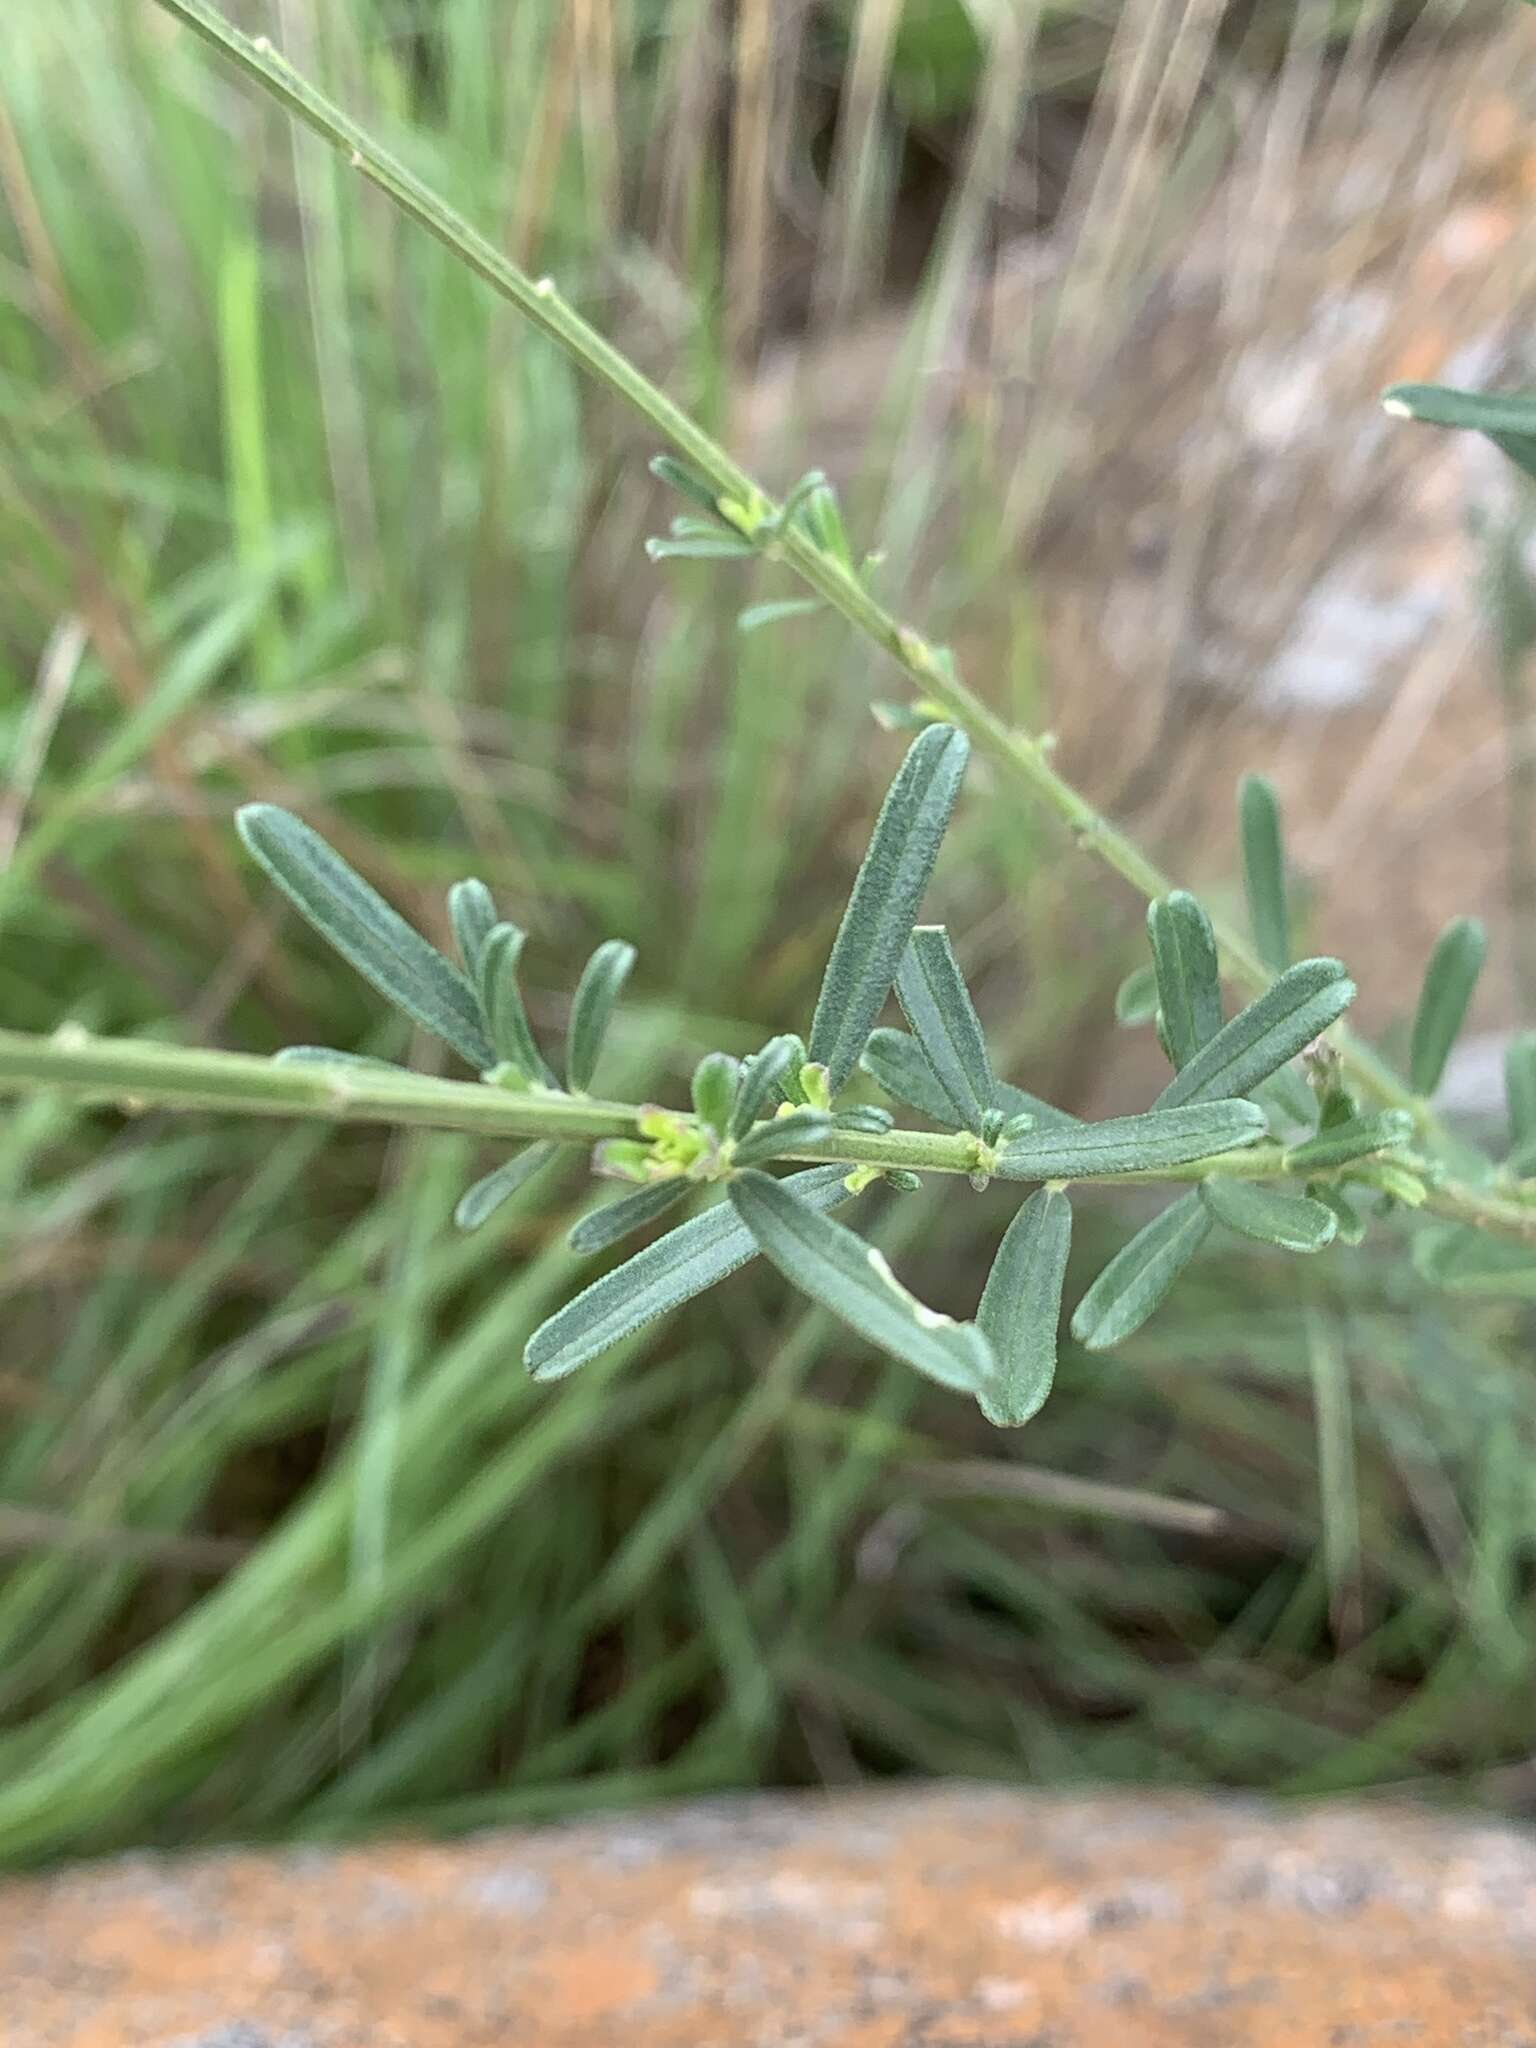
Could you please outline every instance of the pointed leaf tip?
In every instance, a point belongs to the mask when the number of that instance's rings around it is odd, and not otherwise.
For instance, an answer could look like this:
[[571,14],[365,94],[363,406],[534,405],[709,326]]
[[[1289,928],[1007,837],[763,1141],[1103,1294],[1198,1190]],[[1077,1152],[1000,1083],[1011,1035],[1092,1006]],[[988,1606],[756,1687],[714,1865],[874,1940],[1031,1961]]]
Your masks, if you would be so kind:
[[763,1252],[788,1280],[875,1345],[946,1387],[977,1395],[991,1382],[995,1368],[990,1346],[976,1325],[957,1322],[926,1307],[898,1282],[881,1254],[853,1232],[807,1205],[789,1183],[749,1170],[730,1182],[730,1199]]
[[315,931],[385,998],[417,1024],[445,1041],[479,1072],[493,1064],[493,1050],[484,1033],[474,992],[464,975],[395,911],[355,870],[303,821],[275,805],[260,803],[243,806],[236,814],[236,827],[247,850]]
[[[543,1381],[565,1377],[653,1321],[700,1294],[747,1263],[759,1249],[751,1233],[728,1202],[723,1202],[673,1229],[586,1288],[534,1332],[524,1350],[524,1365],[533,1378]],[[842,1165],[808,1168],[785,1183],[804,1204],[830,1209],[849,1198]]]
[[1281,975],[1268,990],[1221,1028],[1179,1072],[1158,1098],[1157,1108],[1246,1095],[1298,1054],[1343,1013],[1357,991],[1338,960],[1325,957],[1301,961]]
[[1178,1200],[1137,1233],[1105,1267],[1078,1304],[1071,1321],[1072,1334],[1086,1349],[1097,1351],[1111,1348],[1136,1332],[1160,1304],[1183,1269],[1197,1253],[1213,1226],[1197,1189]]

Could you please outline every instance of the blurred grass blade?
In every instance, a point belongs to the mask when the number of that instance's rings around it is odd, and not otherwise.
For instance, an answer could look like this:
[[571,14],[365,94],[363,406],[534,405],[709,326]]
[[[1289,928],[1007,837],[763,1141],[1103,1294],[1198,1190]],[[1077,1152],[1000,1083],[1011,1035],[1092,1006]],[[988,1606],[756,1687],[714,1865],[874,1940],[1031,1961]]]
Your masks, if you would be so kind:
[[998,1247],[977,1312],[977,1324],[992,1346],[997,1363],[997,1378],[978,1396],[986,1419],[1001,1427],[1018,1427],[1035,1416],[1050,1392],[1056,1365],[1057,1333],[1071,1234],[1071,1205],[1059,1190],[1041,1187],[1021,1206]]
[[1243,1096],[1305,1048],[1346,1009],[1356,989],[1338,960],[1325,957],[1303,961],[1286,971],[1270,988],[1229,1022],[1184,1066],[1158,1098],[1159,1107]]
[[919,926],[912,932],[898,970],[895,990],[906,1019],[952,1109],[959,1128],[978,1132],[995,1101],[996,1086],[981,1025],[947,933],[943,926]]
[[1176,1069],[1182,1069],[1221,1028],[1223,1020],[1216,946],[1210,920],[1197,900],[1186,891],[1176,891],[1151,903],[1147,915],[1162,1033],[1168,1055]]
[[1291,941],[1282,827],[1277,795],[1271,783],[1261,775],[1245,775],[1239,789],[1239,814],[1244,880],[1250,923],[1256,949],[1265,965],[1278,975],[1291,964]]
[[1141,1025],[1151,1021],[1156,1016],[1159,1002],[1157,972],[1154,964],[1145,964],[1136,968],[1120,983],[1115,996],[1114,1011],[1117,1022],[1128,1027]]
[[631,1232],[643,1227],[666,1213],[694,1191],[697,1184],[679,1177],[654,1183],[602,1206],[579,1220],[569,1233],[567,1242],[572,1251],[582,1254],[598,1253]]
[[[524,1363],[535,1380],[561,1379],[656,1319],[703,1292],[745,1264],[759,1249],[752,1235],[727,1201],[684,1223],[588,1287],[536,1330],[525,1347]],[[802,1203],[828,1209],[849,1198],[843,1167],[814,1167],[784,1182]]]
[[494,1052],[483,1031],[474,993],[465,977],[418,933],[314,831],[291,814],[269,804],[251,804],[237,812],[237,828],[251,854],[316,931],[376,989],[418,1025],[444,1040],[479,1072],[494,1063]]
[[1258,1105],[1236,1100],[1193,1105],[1024,1134],[998,1146],[996,1171],[1004,1178],[1053,1180],[1159,1171],[1256,1142],[1267,1134],[1267,1121]]
[[734,1157],[738,1166],[757,1165],[822,1141],[831,1136],[834,1128],[833,1117],[827,1112],[807,1108],[797,1109],[764,1123],[737,1142]]
[[1386,410],[1393,415],[1448,428],[1470,429],[1482,432],[1515,465],[1528,475],[1536,478],[1536,395],[1475,393],[1444,386],[1403,383],[1388,388],[1381,399]]
[[575,1092],[586,1092],[591,1085],[611,1018],[637,957],[635,947],[615,938],[598,946],[584,969],[573,998],[566,1039],[566,1085]]
[[1413,1024],[1409,1065],[1411,1084],[1416,1094],[1427,1099],[1435,1093],[1464,1020],[1486,953],[1486,934],[1481,922],[1473,918],[1461,917],[1452,920],[1439,936],[1426,971]]
[[469,878],[454,884],[447,895],[450,921],[465,973],[473,983],[477,974],[480,951],[486,938],[497,923],[495,904],[487,885],[477,879]]
[[1102,1271],[1077,1306],[1071,1321],[1072,1335],[1090,1351],[1109,1349],[1134,1333],[1158,1307],[1181,1272],[1199,1250],[1213,1226],[1198,1189],[1181,1198],[1135,1235]]
[[1324,1249],[1336,1236],[1338,1220],[1331,1208],[1306,1196],[1216,1174],[1201,1183],[1199,1193],[1212,1218],[1248,1239],[1298,1253],[1313,1253]]
[[530,1082],[556,1088],[559,1083],[536,1044],[522,997],[518,971],[527,933],[505,920],[494,926],[480,946],[477,974],[481,1004],[494,1048],[494,1059],[515,1066]]
[[478,1227],[506,1200],[559,1154],[561,1148],[558,1144],[541,1142],[530,1145],[474,1184],[461,1197],[455,1209],[454,1220],[459,1229],[467,1231]]
[[809,1059],[826,1066],[834,1098],[854,1070],[891,989],[953,809],[970,750],[966,736],[955,727],[935,723],[924,730],[914,742],[886,796],[827,964],[809,1036]]
[[796,1034],[781,1034],[768,1041],[759,1052],[744,1063],[730,1120],[729,1135],[734,1138],[744,1137],[755,1122],[772,1113],[780,1100],[789,1077],[805,1063],[804,1044]]
[[1302,1173],[1330,1169],[1410,1141],[1415,1131],[1411,1113],[1401,1110],[1387,1110],[1334,1125],[1286,1152],[1286,1170]]
[[759,1246],[784,1277],[871,1342],[943,1386],[978,1395],[993,1377],[993,1358],[986,1339],[974,1324],[958,1323],[925,1307],[896,1280],[881,1254],[853,1232],[806,1204],[790,1184],[756,1172],[745,1172],[730,1182],[729,1197]]

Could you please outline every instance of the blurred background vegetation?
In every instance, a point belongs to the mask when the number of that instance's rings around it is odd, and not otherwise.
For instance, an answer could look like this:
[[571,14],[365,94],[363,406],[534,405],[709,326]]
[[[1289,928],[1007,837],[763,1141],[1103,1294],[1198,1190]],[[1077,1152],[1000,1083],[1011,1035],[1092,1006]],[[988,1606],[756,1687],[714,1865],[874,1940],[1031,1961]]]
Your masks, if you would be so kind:
[[[577,1281],[562,1235],[588,1197],[576,1157],[466,1240],[448,1218],[480,1160],[462,1140],[70,1112],[38,1099],[0,1123],[0,1859],[146,1842],[466,1826],[763,1782],[839,1784],[892,1773],[1320,1789],[1431,1785],[1506,1808],[1531,1804],[1536,1472],[1528,1310],[1434,1303],[1390,1235],[1305,1266],[1232,1250],[1206,1260],[1144,1334],[1108,1359],[1065,1351],[1056,1398],[1026,1434],[1003,1438],[751,1272],[555,1390],[524,1381],[521,1342]],[[1510,210],[1532,185],[1507,90],[1522,24],[1490,11],[1325,0],[991,6],[956,0],[248,0],[239,10],[781,483],[820,459],[911,613],[956,640],[993,703],[1059,734],[1073,765],[1203,887],[1230,887],[1234,773],[1261,765],[1291,790],[1317,939],[1370,953],[1369,1021],[1391,1037],[1444,909],[1483,913],[1507,941],[1528,720],[1476,608],[1444,601],[1423,647],[1323,708],[1230,685],[1265,662],[1202,613],[1210,592],[1280,649],[1305,635],[1347,545],[1400,568],[1406,529],[1433,586],[1473,587],[1460,477],[1422,505],[1397,480],[1443,460],[1430,436],[1370,439],[1377,383],[1440,369],[1469,337],[1493,365],[1533,263]],[[477,872],[531,933],[532,985],[549,1024],[593,940],[622,933],[642,948],[614,1083],[673,1100],[698,1053],[803,1022],[875,799],[901,748],[870,714],[890,678],[819,619],[740,631],[741,608],[781,586],[643,558],[664,518],[634,426],[367,188],[137,0],[21,0],[8,9],[0,101],[0,1018],[259,1050],[311,1040],[425,1061],[246,870],[228,821],[251,795],[297,808],[439,938],[447,883]],[[992,798],[978,767],[934,890],[1018,1080],[1073,1107],[1131,1106],[1150,1054],[1109,1022],[1113,986],[1136,958],[1140,908],[1035,820]],[[891,1199],[877,1232],[927,1295],[969,1312],[1010,1197]],[[1079,1233],[1086,1267],[1137,1219],[1133,1203],[1101,1199]],[[1315,380],[1276,428],[1277,362]],[[1483,1022],[1509,1022],[1523,995],[1507,982]]]

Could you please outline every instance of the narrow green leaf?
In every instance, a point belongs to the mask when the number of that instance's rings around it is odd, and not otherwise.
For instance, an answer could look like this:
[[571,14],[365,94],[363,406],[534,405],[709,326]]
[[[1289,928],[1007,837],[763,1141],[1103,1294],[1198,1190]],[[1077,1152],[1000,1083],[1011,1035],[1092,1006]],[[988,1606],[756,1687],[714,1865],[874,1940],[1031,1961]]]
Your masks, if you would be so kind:
[[1135,968],[1121,983],[1115,995],[1114,1010],[1117,1023],[1128,1027],[1141,1025],[1153,1020],[1158,1010],[1158,985],[1156,969],[1151,963]]
[[590,1088],[611,1018],[637,958],[635,947],[615,938],[598,945],[585,966],[573,997],[566,1036],[566,1076],[569,1089],[583,1094]]
[[979,1132],[989,1109],[995,1106],[996,1086],[982,1028],[944,926],[919,926],[912,932],[898,970],[895,990],[903,1011],[960,1128]]
[[998,1081],[996,1094],[997,1106],[1007,1119],[1016,1120],[1028,1115],[1037,1128],[1065,1128],[1079,1126],[1081,1119],[1006,1081]]
[[470,877],[453,885],[448,894],[448,905],[451,925],[464,970],[472,983],[476,975],[481,945],[498,920],[492,894],[483,882]]
[[975,1325],[956,1322],[925,1307],[896,1280],[881,1254],[857,1235],[805,1203],[791,1185],[754,1171],[732,1179],[729,1197],[762,1251],[790,1282],[873,1343],[942,1385],[977,1395],[990,1383],[995,1368],[989,1344]]
[[1536,1300],[1536,1248],[1492,1237],[1472,1227],[1459,1225],[1422,1232],[1414,1242],[1414,1263],[1424,1278],[1447,1292],[1515,1300]]
[[915,740],[885,799],[825,970],[809,1039],[810,1060],[826,1065],[834,1097],[856,1066],[892,986],[955,802],[970,750],[966,736],[953,726],[934,724]]
[[1150,904],[1147,915],[1164,1044],[1175,1069],[1182,1069],[1221,1028],[1223,1019],[1216,946],[1209,918],[1197,900],[1186,891],[1176,891]]
[[1272,784],[1260,775],[1248,775],[1240,782],[1239,816],[1244,878],[1251,930],[1259,957],[1272,972],[1279,974],[1291,964],[1291,941],[1282,827],[1278,799]]
[[1486,953],[1486,934],[1479,920],[1462,916],[1451,921],[1440,934],[1426,971],[1413,1024],[1409,1065],[1411,1083],[1416,1094],[1427,1099],[1435,1092],[1466,1014]]
[[472,1230],[485,1221],[491,1213],[558,1155],[560,1148],[557,1144],[541,1142],[529,1145],[470,1187],[459,1200],[454,1213],[455,1224],[462,1230]]
[[1087,1349],[1097,1351],[1111,1348],[1135,1332],[1159,1306],[1180,1273],[1200,1249],[1213,1225],[1197,1189],[1173,1204],[1133,1237],[1102,1271],[1077,1306],[1071,1321],[1072,1334]]
[[1213,1218],[1248,1239],[1299,1253],[1313,1253],[1324,1249],[1335,1237],[1339,1219],[1330,1207],[1302,1195],[1218,1175],[1201,1182],[1200,1195]]
[[761,603],[745,608],[737,617],[737,629],[745,636],[777,623],[813,614],[820,608],[818,599],[787,599]]
[[881,1026],[872,1032],[861,1057],[861,1067],[889,1096],[945,1127],[957,1130],[956,1111],[917,1040],[905,1031]]
[[1323,1184],[1310,1184],[1307,1191],[1311,1197],[1330,1209],[1336,1218],[1338,1242],[1347,1247],[1356,1247],[1364,1241],[1366,1226],[1361,1214],[1339,1188]]
[[997,1378],[978,1396],[984,1415],[999,1428],[1021,1426],[1039,1411],[1050,1391],[1056,1367],[1057,1333],[1071,1233],[1071,1204],[1059,1190],[1040,1188],[1021,1206],[1001,1241],[978,1308],[976,1323],[991,1344],[997,1363]]
[[314,1045],[293,1045],[281,1049],[272,1056],[274,1064],[334,1066],[380,1068],[399,1073],[411,1071],[397,1063],[375,1057]]
[[481,1004],[498,1060],[515,1067],[531,1080],[556,1088],[559,1082],[545,1061],[533,1036],[519,986],[518,969],[527,934],[509,922],[498,922],[486,936],[480,947],[477,975]]
[[890,1112],[876,1105],[858,1104],[835,1112],[831,1119],[833,1131],[854,1131],[866,1134],[881,1135],[893,1128],[894,1120]]
[[823,480],[805,494],[803,502],[796,509],[799,522],[821,548],[835,557],[842,566],[850,570],[854,567],[850,543],[843,523],[836,493],[832,486]]
[[1337,959],[1320,958],[1303,961],[1283,973],[1269,989],[1219,1030],[1179,1072],[1158,1098],[1158,1108],[1244,1095],[1298,1054],[1346,1009],[1356,990]]
[[[536,1330],[525,1347],[524,1364],[532,1376],[542,1381],[561,1378],[740,1268],[757,1253],[758,1244],[727,1200],[675,1228],[588,1287]],[[783,1182],[803,1203],[829,1209],[850,1198],[842,1165],[809,1168]]]
[[[872,1031],[860,1064],[887,1094],[947,1128],[955,1129],[954,1112],[918,1041],[908,1033],[887,1026]],[[1009,1118],[1028,1115],[1036,1126],[1075,1127],[1079,1119],[1003,1080],[995,1083],[995,1106]]]
[[733,1108],[740,1076],[740,1063],[731,1055],[717,1051],[705,1055],[696,1066],[692,1077],[691,1092],[694,1111],[699,1120],[723,1139],[731,1129]]
[[744,1062],[730,1122],[729,1135],[736,1139],[744,1136],[759,1119],[771,1114],[786,1091],[790,1076],[797,1073],[805,1061],[805,1047],[796,1034],[782,1034],[768,1041],[759,1052]]
[[1397,384],[1383,392],[1382,405],[1392,415],[1450,428],[1471,429],[1482,432],[1507,458],[1528,475],[1536,477],[1536,394],[1482,394],[1428,384]]
[[567,1241],[571,1250],[585,1254],[599,1252],[629,1233],[643,1227],[666,1213],[694,1191],[697,1184],[679,1177],[649,1184],[607,1203],[580,1219],[570,1231]]
[[1256,1142],[1267,1134],[1267,1123],[1261,1108],[1245,1101],[1233,1100],[1154,1110],[1141,1114],[1033,1132],[1009,1140],[998,1148],[996,1172],[1005,1179],[1064,1180],[1158,1171]]
[[1410,1112],[1393,1109],[1351,1119],[1319,1132],[1316,1136],[1287,1151],[1285,1161],[1287,1171],[1306,1173],[1335,1168],[1410,1141],[1415,1126]]
[[650,538],[645,543],[646,555],[653,561],[677,559],[721,560],[746,558],[756,552],[748,541],[723,530],[717,535],[704,535],[694,538]]
[[821,1142],[829,1137],[833,1130],[833,1118],[828,1112],[804,1108],[793,1110],[760,1124],[736,1143],[734,1157],[737,1166],[757,1165]]
[[236,814],[237,829],[253,857],[311,925],[370,984],[413,1021],[446,1042],[480,1072],[492,1064],[494,1053],[484,1034],[472,987],[460,972],[416,931],[314,831],[293,815],[269,804],[250,804]]
[[1511,1149],[1517,1164],[1536,1151],[1536,1032],[1528,1032],[1510,1039],[1505,1056],[1505,1076]]
[[652,475],[713,514],[717,511],[718,494],[712,484],[705,478],[671,455],[659,454],[650,460],[648,467]]
[[1260,1101],[1279,1118],[1304,1130],[1310,1130],[1316,1125],[1319,1114],[1319,1100],[1304,1074],[1291,1064],[1286,1064],[1250,1091],[1253,1099]]

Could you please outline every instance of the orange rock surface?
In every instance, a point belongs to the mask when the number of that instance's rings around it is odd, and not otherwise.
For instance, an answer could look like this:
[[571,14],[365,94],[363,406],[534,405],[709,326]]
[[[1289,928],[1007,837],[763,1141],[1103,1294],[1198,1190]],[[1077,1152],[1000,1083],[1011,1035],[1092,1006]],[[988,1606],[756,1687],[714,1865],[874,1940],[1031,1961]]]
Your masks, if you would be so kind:
[[1367,1807],[1277,1810],[1194,1798],[1057,1797],[971,1787],[827,1797],[763,1797],[449,1845],[183,1858],[133,1857],[0,1890],[0,2040],[9,2048],[661,2048],[1261,2048],[1536,2048],[1536,1836],[1511,1828]]

